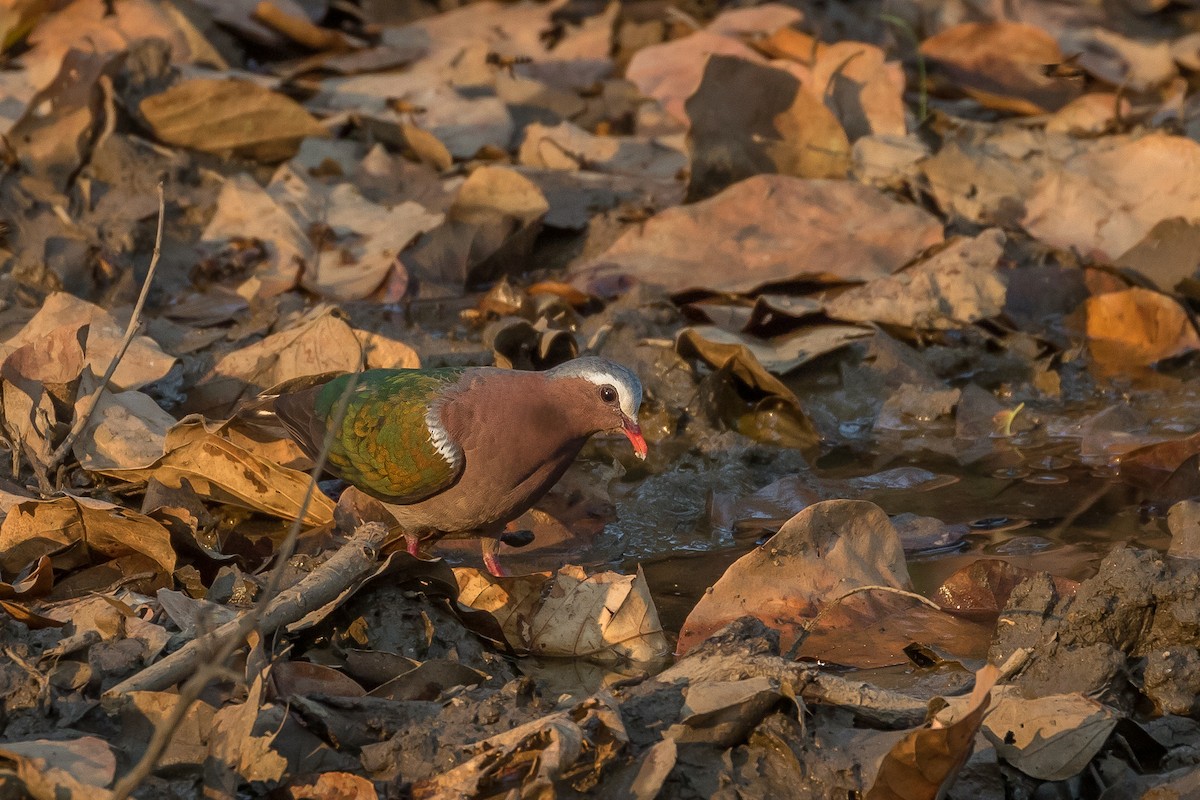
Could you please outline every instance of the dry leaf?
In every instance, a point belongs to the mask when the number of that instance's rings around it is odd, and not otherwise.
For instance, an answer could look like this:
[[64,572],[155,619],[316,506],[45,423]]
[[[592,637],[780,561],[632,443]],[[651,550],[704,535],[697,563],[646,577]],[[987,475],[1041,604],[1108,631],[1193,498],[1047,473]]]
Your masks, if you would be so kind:
[[683,655],[726,624],[744,616],[754,616],[781,633],[781,646],[785,651],[822,607],[857,587],[871,585],[911,590],[902,544],[886,513],[870,502],[834,499],[809,506],[786,523],[774,537],[738,560],[702,598],[689,615],[680,632],[677,652]]
[[[691,124],[688,135],[692,159],[689,199],[706,198],[738,181],[759,173],[775,173],[806,178],[844,178],[850,165],[850,144],[840,124],[818,99],[801,90],[800,82],[787,72],[733,56],[712,55],[707,61],[700,86],[685,104]],[[729,103],[730,96],[739,98],[738,103]]]
[[[629,741],[615,700],[606,692],[601,692],[569,708],[518,726],[473,744],[476,756],[413,786],[411,795],[418,800],[432,800],[449,797],[490,797],[499,794],[510,781],[520,786],[524,795],[533,798],[555,797],[555,786],[582,781],[600,773]],[[584,786],[575,785],[577,793]]]
[[1193,177],[1200,172],[1200,144],[1187,138],[1155,133],[1131,141],[1117,140],[1090,148],[1065,160],[1058,169],[1047,172],[1030,193],[1022,223],[1031,234],[1051,246],[1075,250],[1085,257],[1112,260],[1136,245],[1161,221],[1179,216],[1187,220],[1200,219],[1200,184]]
[[[175,728],[168,747],[159,760],[159,767],[165,769],[200,769],[208,753],[208,739],[211,732],[215,709],[205,701],[193,701],[184,717]],[[181,700],[177,692],[134,691],[122,696],[127,702],[121,709],[122,739],[132,747],[147,745],[158,726],[165,724]]]
[[[176,429],[187,436],[167,443],[167,452],[155,463],[141,469],[101,470],[102,474],[129,481],[147,481],[153,478],[168,487],[179,488],[185,479],[198,495],[215,502],[231,504],[269,514],[287,520],[295,519],[303,504],[311,480],[307,474],[282,467],[253,454],[229,441],[205,431],[201,426],[188,426]],[[303,518],[304,524],[311,526],[329,524],[333,518],[334,503],[320,491],[314,491]]]
[[840,124],[851,141],[856,141],[865,136],[903,136],[907,133],[906,114],[904,99],[905,77],[902,64],[897,61],[887,61],[887,56],[879,46],[857,41],[819,43],[809,65],[810,77],[804,81],[804,90],[823,102]]
[[287,790],[289,800],[377,800],[379,796],[374,783],[366,777],[346,772],[325,772],[311,780],[301,783],[293,783]]
[[325,136],[326,132],[316,119],[294,100],[248,81],[194,78],[175,85],[163,92],[143,99],[138,108],[156,137],[165,143],[215,153],[234,151],[266,161],[279,161],[294,155],[301,139],[310,136]]
[[820,439],[796,396],[784,383],[766,370],[749,347],[739,341],[728,343],[703,335],[694,328],[684,328],[676,340],[676,351],[685,358],[698,357],[725,375],[727,381],[732,381],[757,396],[752,408],[747,415],[744,403],[731,403],[725,408],[719,399],[714,411],[748,435],[758,439],[803,449],[815,446]]
[[0,757],[15,762],[17,775],[37,800],[105,800],[110,794],[107,789],[114,781],[117,763],[112,747],[102,739],[93,735],[72,739],[19,741],[0,744]]
[[95,552],[111,558],[139,552],[152,560],[169,576],[175,568],[176,558],[168,531],[149,517],[113,504],[87,498],[63,497],[46,501],[29,501],[18,504],[9,511],[0,526],[0,563],[6,571],[15,572],[41,556],[58,552],[65,545],[81,543],[85,553]]
[[[873,589],[844,596],[827,604],[808,628],[803,643],[797,652],[797,658],[864,669],[871,669],[910,663],[904,649],[913,643],[934,647],[961,659],[982,659],[986,657],[994,629],[994,622],[978,623],[937,609],[918,598],[881,589]],[[871,631],[869,638],[863,635],[863,631]]]
[[251,239],[261,242],[267,253],[266,261],[255,272],[256,284],[248,295],[274,296],[294,287],[302,268],[314,260],[317,251],[301,221],[293,212],[294,205],[288,202],[288,187],[303,180],[289,181],[290,172],[284,166],[265,190],[251,176],[243,174],[234,175],[225,181],[216,202],[216,211],[201,235],[200,241],[208,251],[214,252]]
[[826,303],[826,311],[832,318],[858,322],[875,322],[919,329],[953,330],[969,323],[998,316],[1005,309],[1006,285],[997,268],[1007,238],[1000,229],[989,229],[972,238],[961,237],[948,242],[945,248],[923,261],[893,275],[874,279],[863,286],[848,289]]
[[[942,607],[953,612],[972,616],[993,617],[1003,611],[1013,590],[1026,580],[1037,575],[1036,571],[1020,567],[1001,559],[979,559],[955,572],[945,579],[932,598]],[[1079,582],[1056,576],[1051,576],[1060,598],[1072,595]]]
[[224,356],[190,393],[186,407],[190,412],[202,412],[210,416],[221,416],[230,412],[236,403],[293,378],[330,372],[352,372],[360,368],[414,368],[419,366],[418,357],[411,347],[378,334],[355,330],[329,307],[317,307],[296,325]]
[[984,23],[968,22],[951,27],[925,39],[919,49],[953,84],[988,107],[1028,115],[1057,110],[1079,94],[1078,82],[1046,75],[1044,67],[1062,62],[1063,55],[1053,37],[1038,27],[1020,22],[998,21]]
[[1200,224],[1175,217],[1159,222],[1135,245],[1115,260],[1116,265],[1126,270],[1132,270],[1139,276],[1149,281],[1162,292],[1180,290],[1189,297],[1195,296],[1185,288],[1189,282],[1194,283],[1200,263]]
[[[118,325],[112,314],[96,305],[77,298],[65,292],[54,292],[48,296],[32,319],[0,348],[0,355],[6,355],[21,346],[38,341],[57,328],[67,325],[77,328],[85,324],[89,325],[85,347],[87,365],[95,376],[104,375],[124,336],[124,323]],[[136,389],[159,380],[166,375],[177,359],[165,353],[150,337],[137,336],[133,340],[116,370],[110,384],[116,390]]]
[[590,658],[604,660],[624,658],[635,661],[649,661],[662,657],[669,648],[641,570],[634,576],[605,572],[587,576],[580,567],[567,565],[549,577],[542,574],[509,578],[494,578],[468,568],[455,568],[460,587],[459,602],[476,609],[488,611],[496,618],[511,646],[537,655]]
[[688,36],[666,43],[646,46],[636,52],[626,68],[625,77],[636,85],[642,95],[655,99],[680,123],[687,124],[689,119],[684,107],[686,99],[693,95],[701,83],[707,58],[714,55],[731,56],[761,64],[766,62],[747,46],[736,39],[704,31],[698,31]]
[[699,344],[697,339],[714,345],[745,347],[768,372],[783,375],[823,355],[832,352],[872,333],[871,329],[850,325],[821,325],[801,328],[793,332],[769,339],[731,332],[716,326],[695,326],[684,329],[678,336],[691,338],[690,347],[703,356],[708,363],[720,367],[725,362],[705,345]]
[[1124,371],[1133,366],[1147,366],[1162,360],[1200,349],[1200,340],[1190,316],[1177,301],[1166,295],[1140,288],[1132,288],[1121,292],[1110,292],[1090,297],[1085,303],[1086,327],[1092,357],[1110,371]]
[[1065,27],[1059,36],[1059,43],[1065,52],[1078,55],[1074,62],[1080,68],[1111,85],[1132,92],[1149,92],[1179,75],[1168,42],[1134,38],[1107,27],[1095,26],[1091,27]]
[[677,150],[646,137],[610,136],[595,136],[565,120],[553,127],[535,123],[527,127],[518,154],[519,162],[524,165],[559,170],[585,170],[608,174],[672,179],[687,166],[687,156]]
[[872,786],[865,795],[866,800],[935,800],[941,796],[971,755],[976,735],[991,700],[991,692],[1000,671],[990,663],[976,673],[975,686],[967,702],[965,715],[945,727],[936,721],[929,727],[914,731],[898,742],[884,758]]
[[[114,393],[105,390],[100,394],[91,417],[73,446],[73,452],[83,468],[92,471],[146,467],[162,456],[166,433],[176,422],[174,418],[155,403],[148,395],[134,391]],[[84,382],[82,396],[90,397],[89,382]],[[76,402],[75,413],[79,416],[84,400]]]
[[1093,92],[1078,97],[1056,111],[1046,123],[1045,130],[1051,132],[1078,134],[1083,133],[1101,133],[1117,123],[1120,119],[1128,117],[1131,111],[1131,105],[1127,97],[1109,92]]
[[917,207],[898,203],[874,189],[849,182],[810,180],[778,175],[759,175],[745,180],[704,201],[663,211],[625,234],[604,253],[573,268],[573,283],[596,295],[612,295],[634,281],[661,286],[674,293],[697,289],[715,292],[751,292],[767,284],[805,280],[862,281],[894,272],[919,252],[943,240],[941,223]]
[[1045,781],[1061,781],[1079,774],[1104,745],[1118,720],[1118,716],[1109,708],[1080,694],[1068,694],[1026,699],[1010,690],[1002,696],[984,722],[984,733],[993,744],[1002,758],[1028,775]]
[[322,220],[333,237],[316,257],[315,262],[302,276],[302,285],[317,294],[339,301],[362,300],[378,289],[394,266],[399,265],[399,253],[422,233],[442,223],[443,215],[428,212],[418,203],[407,201],[389,209],[365,199],[354,185],[343,183],[336,186],[329,194],[327,207],[323,209]]

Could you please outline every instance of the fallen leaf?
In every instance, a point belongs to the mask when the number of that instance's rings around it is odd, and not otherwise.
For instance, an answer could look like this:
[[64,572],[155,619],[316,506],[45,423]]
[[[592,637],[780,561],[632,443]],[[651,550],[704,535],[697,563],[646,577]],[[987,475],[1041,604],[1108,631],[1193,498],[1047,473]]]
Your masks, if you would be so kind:
[[245,242],[252,237],[266,248],[267,259],[255,272],[256,284],[250,294],[272,297],[294,287],[303,268],[315,259],[316,249],[302,223],[292,212],[292,206],[287,202],[288,186],[294,183],[303,184],[303,179],[289,180],[291,173],[284,166],[265,190],[250,175],[238,174],[226,179],[216,202],[216,212],[200,236],[200,241],[206,251],[213,254]]
[[927,259],[892,275],[873,279],[863,286],[850,288],[826,303],[826,311],[832,318],[857,322],[875,322],[923,330],[953,330],[970,323],[998,316],[1004,309],[1006,297],[1005,281],[997,268],[1007,238],[1001,230],[992,228],[972,238],[960,237],[947,242],[945,247]]
[[968,127],[955,132],[930,156],[922,160],[917,166],[939,208],[949,216],[960,216],[984,225],[997,225],[1010,228],[1020,224],[1030,200],[1030,188],[1042,179],[1053,180],[1062,170],[1062,163],[1092,149],[1073,137],[1054,135],[1020,126],[988,126],[984,128]]
[[1046,173],[1034,186],[1026,204],[1023,225],[1033,235],[1051,246],[1075,250],[1086,258],[1114,259],[1137,244],[1161,221],[1177,217],[1189,220],[1200,218],[1200,186],[1191,178],[1200,171],[1200,144],[1186,138],[1155,133],[1133,140],[1115,139],[1112,143],[1093,147],[1064,160],[1060,168]]
[[903,66],[899,61],[888,61],[885,53],[879,46],[859,41],[841,41],[816,45],[809,65],[810,77],[803,82],[805,91],[825,104],[853,143],[867,136],[904,136],[907,132],[906,110],[904,96],[906,81]]
[[518,783],[530,797],[549,797],[553,786],[564,782],[578,792],[590,776],[599,774],[629,740],[615,701],[606,691],[567,708],[475,743],[472,748],[477,754],[453,768],[414,784],[411,795],[418,800],[431,800],[444,797],[495,796],[510,781]]
[[698,682],[688,687],[679,722],[667,729],[664,736],[680,743],[703,743],[722,748],[732,747],[743,742],[752,729],[760,723],[767,712],[784,698],[778,681],[766,676],[757,676],[739,680]]
[[936,720],[929,726],[912,732],[894,746],[881,763],[873,785],[865,794],[866,800],[936,800],[954,779],[971,754],[976,736],[991,700],[991,693],[1000,671],[990,663],[976,673],[975,686],[965,705],[967,711],[956,721],[946,726]]
[[984,721],[983,732],[993,744],[1001,758],[1026,774],[1041,780],[1054,781],[1065,780],[1082,772],[1105,744],[1118,721],[1118,715],[1112,710],[1092,699],[1079,694],[1067,694],[1027,699],[1010,690],[1005,692]]
[[288,787],[286,796],[292,800],[376,800],[379,796],[374,783],[365,777],[346,772],[324,772],[310,781],[295,783]]
[[636,85],[642,95],[657,100],[673,118],[684,124],[690,122],[684,103],[700,86],[707,58],[714,55],[732,56],[761,64],[766,61],[747,46],[734,38],[705,31],[698,31],[688,36],[669,42],[644,47],[636,52],[626,68],[625,77]]
[[[94,411],[73,446],[74,455],[84,469],[92,471],[144,467],[162,456],[166,433],[175,423],[175,419],[144,393],[133,391],[114,393],[105,390],[98,397]],[[91,395],[86,381],[80,394],[85,398]],[[75,414],[80,415],[84,400],[76,402]]]
[[815,446],[820,439],[796,396],[783,382],[765,369],[749,347],[737,340],[728,343],[707,338],[694,328],[684,328],[676,340],[676,351],[684,358],[699,357],[720,373],[728,381],[756,396],[748,412],[744,403],[732,402],[725,404],[718,398],[713,413],[724,418],[725,422],[762,441],[771,441],[802,449]]
[[[995,624],[976,622],[940,610],[919,598],[882,589],[873,589],[847,595],[829,602],[811,623],[796,656],[800,659],[864,669],[872,669],[910,663],[904,648],[915,642],[963,659],[986,659]],[[870,637],[863,637],[863,631],[870,631]]]
[[[946,610],[974,617],[991,618],[1003,611],[1013,590],[1026,580],[1039,574],[1032,570],[1020,567],[1001,559],[979,559],[948,576],[931,598]],[[1078,585],[1076,581],[1056,576],[1051,576],[1060,597],[1070,596]]]
[[63,497],[52,500],[23,502],[12,508],[0,524],[0,563],[6,571],[15,572],[44,555],[53,555],[65,545],[77,543],[82,544],[84,553],[94,552],[112,558],[131,553],[140,553],[151,559],[169,576],[175,568],[176,556],[167,530],[149,517],[113,504],[87,498]]
[[361,697],[366,695],[366,691],[355,681],[338,670],[331,667],[319,664],[299,661],[282,661],[273,665],[270,672],[269,685],[270,694],[281,700],[286,700],[295,695],[303,696],[313,694],[327,696],[352,697]]
[[809,180],[779,175],[759,175],[740,182],[704,201],[662,211],[637,228],[628,231],[600,256],[582,262],[571,269],[574,284],[594,294],[608,296],[637,281],[664,287],[668,291],[751,292],[768,284],[805,280],[862,281],[894,272],[919,252],[942,240],[942,225],[917,207],[897,203],[875,189],[843,181]]
[[102,739],[93,735],[73,739],[17,741],[0,744],[0,757],[15,762],[17,775],[34,797],[61,800],[104,800],[111,795],[107,789],[115,779],[116,757],[110,745]]
[[1046,75],[1044,66],[1060,63],[1064,56],[1053,36],[1033,25],[1002,20],[993,22],[967,22],[945,29],[921,42],[920,52],[957,87],[987,107],[1028,115],[1057,110],[1079,94],[1078,82]]
[[414,247],[403,254],[402,260],[409,272],[420,279],[461,291],[464,286],[497,278],[504,274],[524,271],[536,237],[549,207],[545,197],[534,183],[516,171],[505,167],[485,166],[475,170],[459,189],[442,225],[429,233]]
[[[689,352],[699,352],[712,366],[723,367],[724,361],[710,346],[745,347],[767,371],[781,376],[823,355],[832,352],[872,333],[871,329],[850,325],[820,325],[802,328],[791,333],[765,340],[755,336],[733,333],[716,326],[697,326],[685,328],[678,336],[690,338]],[[698,339],[709,344],[700,344]]]
[[1138,243],[1113,261],[1117,266],[1133,271],[1142,278],[1149,281],[1162,292],[1170,292],[1182,288],[1181,283],[1195,279],[1200,263],[1200,224],[1175,217],[1158,222]]
[[418,357],[411,347],[378,334],[355,330],[329,307],[317,307],[295,325],[243,348],[232,351],[219,360],[190,393],[185,407],[188,411],[220,416],[229,413],[238,402],[294,378],[331,372],[352,372],[360,368],[414,368],[420,365]]
[[1148,92],[1176,77],[1178,70],[1172,57],[1170,44],[1166,41],[1155,41],[1132,37],[1115,30],[1099,26],[1073,26],[1064,28],[1059,37],[1059,43],[1065,52],[1078,55],[1074,63],[1080,68],[1114,87],[1118,86],[1134,92]]
[[[176,726],[166,749],[157,763],[163,769],[201,769],[208,752],[208,740],[211,733],[215,709],[207,702],[197,700],[192,702],[184,717]],[[182,699],[174,692],[135,691],[124,695],[122,699],[126,701],[121,710],[122,740],[131,746],[147,746],[159,725],[165,725]]]
[[781,648],[787,650],[804,629],[807,622],[827,605],[858,586],[890,586],[898,589],[911,590],[902,544],[885,513],[872,503],[849,500],[834,500],[813,504],[793,517],[772,538],[735,562],[699,601],[681,628],[677,653],[684,654],[731,621],[750,615],[781,632]]
[[[688,138],[692,161],[688,195],[691,200],[709,197],[734,183],[759,173],[774,173],[805,178],[844,178],[850,165],[850,143],[838,122],[818,99],[801,90],[800,82],[787,72],[738,57],[715,55],[708,58],[700,85],[684,106],[691,122]],[[738,103],[727,102],[732,95],[740,98]]]
[[1133,365],[1146,366],[1162,360],[1200,349],[1200,340],[1191,317],[1177,301],[1167,295],[1141,288],[1131,288],[1124,291],[1106,293],[1089,297],[1085,303],[1086,327],[1092,357],[1109,371],[1123,372]]
[[322,214],[322,221],[334,238],[326,243],[310,268],[303,273],[301,285],[319,295],[339,301],[362,300],[378,289],[394,266],[399,264],[399,255],[416,237],[441,223],[444,215],[427,212],[419,203],[407,201],[389,209],[365,199],[355,186],[343,182],[329,192],[327,205]]
[[324,136],[327,132],[305,108],[285,95],[264,88],[251,81],[193,78],[180,82],[163,92],[147,97],[140,102],[138,109],[156,137],[165,143],[215,153],[232,151],[270,162],[286,159],[295,153],[301,139],[310,136]]
[[1106,131],[1131,113],[1131,106],[1127,97],[1109,92],[1092,92],[1076,98],[1057,110],[1046,123],[1045,131],[1055,133],[1067,133],[1077,135],[1084,133],[1098,134]]
[[[167,443],[167,452],[153,464],[139,469],[102,469],[101,473],[127,481],[149,481],[152,477],[168,487],[179,488],[185,479],[198,495],[210,500],[259,511],[290,521],[300,513],[310,482],[308,474],[282,467],[253,454],[229,441],[205,431],[200,425],[179,430],[187,436]],[[333,518],[334,503],[320,491],[314,491],[303,517],[304,524],[311,526],[329,524]]]
[[[0,348],[0,355],[6,355],[19,347],[39,340],[55,329],[67,324],[77,328],[85,323],[89,326],[84,350],[87,364],[95,376],[103,376],[124,337],[124,325],[118,325],[112,314],[108,311],[65,292],[54,292],[47,296],[36,315],[14,336]],[[148,336],[135,336],[113,375],[110,385],[117,390],[132,390],[160,380],[168,373],[176,359],[166,353]]]
[[567,565],[550,577],[539,575],[496,579],[469,568],[454,569],[460,585],[459,602],[476,609],[488,611],[496,618],[511,646],[536,655],[589,658],[607,660],[624,658],[634,661],[650,661],[662,657],[669,648],[641,570],[634,576],[604,571],[588,577],[580,567]]
[[687,166],[688,158],[684,153],[646,137],[612,136],[595,136],[569,122],[564,121],[553,127],[535,123],[527,127],[518,152],[519,163],[527,166],[561,170],[585,170],[607,174],[672,179]]

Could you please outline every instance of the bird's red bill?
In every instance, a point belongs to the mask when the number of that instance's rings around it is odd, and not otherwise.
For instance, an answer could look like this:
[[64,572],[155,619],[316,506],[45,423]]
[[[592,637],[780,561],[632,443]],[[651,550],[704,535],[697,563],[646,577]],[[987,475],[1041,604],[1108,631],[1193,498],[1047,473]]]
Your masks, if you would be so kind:
[[640,430],[640,426],[636,422],[626,419],[623,426],[623,431],[632,444],[635,453],[638,458],[644,460],[648,454],[648,446]]

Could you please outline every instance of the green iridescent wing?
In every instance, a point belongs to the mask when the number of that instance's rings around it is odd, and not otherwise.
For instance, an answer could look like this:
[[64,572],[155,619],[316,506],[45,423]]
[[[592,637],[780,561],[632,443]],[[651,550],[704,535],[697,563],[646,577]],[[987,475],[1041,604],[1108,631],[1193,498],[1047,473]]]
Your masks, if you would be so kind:
[[[456,480],[463,467],[461,454],[451,442],[442,439],[440,451],[426,419],[432,405],[461,378],[463,370],[458,368],[418,370],[370,370],[361,374],[348,402],[346,413],[328,454],[327,470],[367,493],[385,501],[402,504],[416,502],[449,487]],[[353,376],[344,374],[323,385],[275,399],[275,412],[285,427],[310,456],[315,456],[336,411],[339,400]]]

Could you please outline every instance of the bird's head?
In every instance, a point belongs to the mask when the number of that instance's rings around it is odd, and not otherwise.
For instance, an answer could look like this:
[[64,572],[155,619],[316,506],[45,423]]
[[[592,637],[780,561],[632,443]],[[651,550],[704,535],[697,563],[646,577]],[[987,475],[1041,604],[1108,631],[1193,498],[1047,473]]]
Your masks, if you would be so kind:
[[556,380],[570,381],[578,404],[573,411],[585,417],[596,432],[622,433],[629,439],[637,456],[641,459],[647,458],[648,448],[637,421],[642,398],[642,386],[636,374],[626,367],[603,358],[589,356],[572,360],[547,371],[547,377]]

